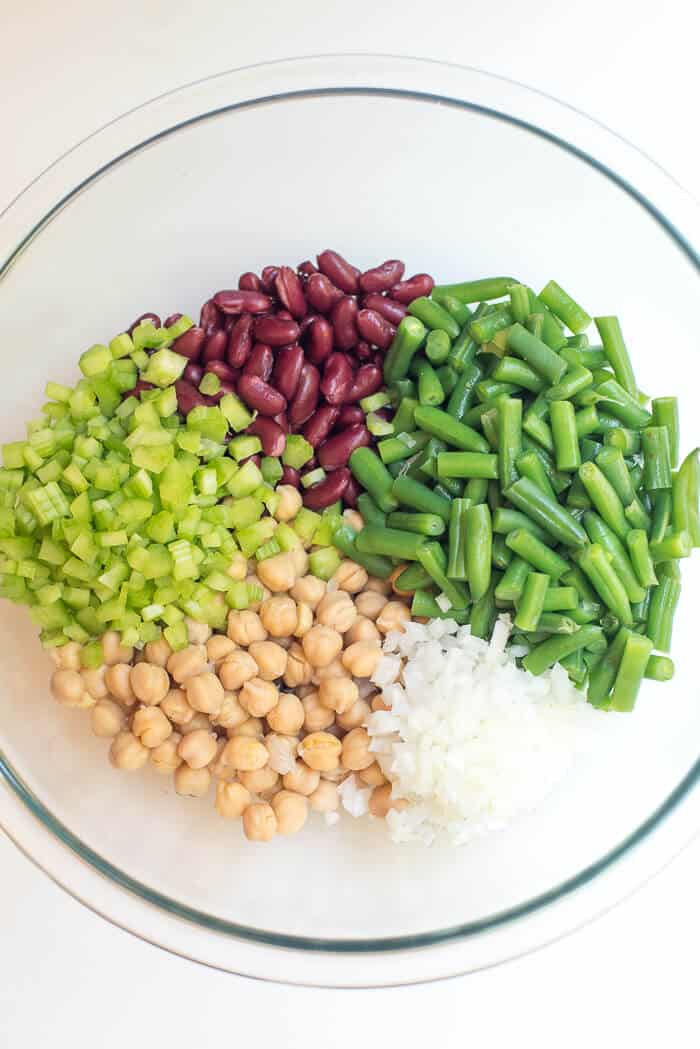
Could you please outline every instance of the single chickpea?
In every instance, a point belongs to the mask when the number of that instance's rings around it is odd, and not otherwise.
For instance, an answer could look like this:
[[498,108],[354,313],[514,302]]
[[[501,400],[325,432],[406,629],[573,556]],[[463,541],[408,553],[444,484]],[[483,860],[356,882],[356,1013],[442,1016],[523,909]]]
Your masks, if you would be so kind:
[[308,570],[308,554],[301,543],[289,552],[292,560],[297,578],[301,577],[307,574]]
[[105,681],[105,677],[106,667],[103,665],[97,668],[83,668],[80,672],[85,690],[96,700],[108,697],[109,691]]
[[292,736],[296,735],[303,727],[305,715],[304,708],[297,696],[291,693],[284,693],[279,696],[278,704],[267,713],[267,721],[270,729],[274,732]]
[[301,638],[310,630],[313,625],[314,617],[314,613],[310,606],[302,602],[297,602],[296,606],[297,620],[296,626],[293,632],[293,636],[297,638]]
[[236,691],[246,682],[258,674],[258,668],[257,663],[253,657],[246,649],[236,649],[219,664],[218,673],[222,687],[228,691]]
[[257,612],[247,609],[243,611],[231,611],[228,616],[227,631],[228,637],[237,644],[246,647],[252,642],[266,640],[268,635]]
[[371,590],[365,590],[364,592],[357,595],[355,599],[355,603],[356,609],[359,615],[371,620],[375,622],[382,610],[387,603],[387,599],[384,595]]
[[382,634],[386,634],[391,631],[398,631],[403,632],[405,623],[411,620],[410,610],[403,603],[396,601],[389,601],[382,610],[376,621],[376,625]]
[[186,763],[182,763],[174,772],[174,784],[176,793],[183,796],[202,797],[208,792],[211,782],[211,773],[207,767],[195,769],[189,767]]
[[148,642],[144,647],[144,651],[145,661],[151,664],[166,668],[169,660],[173,653],[173,650],[165,638],[161,638]]
[[319,685],[321,681],[333,678],[348,678],[351,676],[349,672],[343,665],[341,658],[337,657],[325,666],[315,668],[313,673],[312,680],[314,684]]
[[160,745],[170,736],[172,729],[171,723],[159,707],[141,707],[134,715],[131,728],[133,734],[139,738],[142,744],[150,749]]
[[364,519],[359,512],[351,508],[346,508],[343,513],[343,519],[354,528],[355,531],[361,531],[364,527]]
[[189,721],[178,726],[179,731],[183,736],[203,729],[210,730],[211,724],[209,717],[205,714],[200,712],[195,712]]
[[178,747],[179,755],[191,769],[201,769],[208,765],[215,756],[217,749],[217,738],[215,734],[203,729],[188,734],[183,737]]
[[106,665],[113,665],[119,663],[129,663],[133,658],[134,648],[130,646],[123,646],[121,643],[121,636],[117,631],[111,630],[104,633],[101,640],[103,656],[103,660]]
[[294,642],[287,651],[287,664],[284,676],[284,683],[289,688],[297,688],[303,685],[307,685],[311,682],[312,670],[311,665],[306,658],[302,646]]
[[297,602],[307,604],[313,611],[325,595],[327,590],[326,583],[322,580],[314,576],[306,575],[297,580],[291,590],[291,595]]
[[239,704],[254,717],[265,717],[277,704],[279,700],[279,690],[273,683],[258,677],[254,677],[245,683],[239,694]]
[[215,634],[209,640],[206,645],[207,658],[209,662],[217,665],[234,652],[236,648],[235,644],[228,636],[221,634]]
[[273,797],[271,804],[277,820],[277,833],[284,835],[296,834],[305,825],[308,815],[308,802],[305,796],[286,790],[282,790]]
[[345,769],[340,765],[335,769],[321,772],[321,778],[322,780],[331,782],[337,785],[341,783],[347,778],[353,774],[350,771]]
[[370,704],[372,712],[381,711],[387,711],[392,709],[390,704],[385,702],[381,693],[378,693],[372,697]]
[[271,805],[265,802],[260,802],[249,805],[242,814],[243,828],[246,838],[251,841],[266,842],[272,840],[277,830],[277,820]]
[[167,670],[177,683],[182,684],[190,677],[200,673],[206,669],[207,656],[205,646],[191,645],[175,653],[168,658]]
[[237,736],[230,739],[226,745],[224,753],[224,759],[227,764],[239,771],[255,771],[262,768],[267,764],[268,756],[267,750],[263,743],[256,739],[244,736]]
[[352,730],[343,738],[342,745],[341,764],[346,769],[353,771],[359,771],[367,768],[375,761],[375,755],[369,751],[370,738],[366,729],[361,726]]
[[349,630],[344,633],[344,642],[347,647],[357,642],[379,640],[381,639],[381,635],[374,622],[367,617],[363,616],[358,616]]
[[358,779],[365,785],[373,787],[380,786],[387,782],[387,780],[378,763],[375,761],[365,769],[358,771]]
[[279,595],[270,598],[261,604],[260,615],[263,626],[272,637],[287,637],[292,635],[297,625],[297,607],[295,602],[291,597]]
[[182,737],[177,732],[173,732],[166,740],[157,747],[151,749],[149,755],[151,764],[158,773],[164,774],[173,773],[180,765],[182,761],[177,751],[178,746]]
[[368,580],[368,574],[364,568],[351,560],[344,560],[334,574],[333,578],[340,590],[353,594],[358,593],[364,589]]
[[241,581],[245,579],[248,569],[248,565],[247,558],[240,552],[236,552],[232,555],[230,563],[226,570],[226,574],[235,581]]
[[80,672],[66,669],[58,669],[52,674],[50,686],[53,697],[62,705],[82,709],[88,709],[95,706],[96,701],[86,690]]
[[50,651],[51,657],[56,667],[60,669],[79,671],[81,668],[81,654],[82,648],[80,644],[74,641],[70,641],[63,645],[51,648]]
[[221,781],[217,783],[215,805],[218,814],[227,819],[239,819],[245,810],[252,802],[251,794],[241,783],[235,782],[229,783]]
[[299,746],[299,754],[303,761],[311,768],[320,772],[333,770],[338,767],[342,748],[341,742],[334,736],[327,732],[316,732],[306,736]]
[[170,688],[170,681],[167,671],[161,667],[142,662],[132,667],[130,675],[130,684],[135,695],[143,703],[149,705],[157,705],[164,699]]
[[208,670],[198,675],[188,678],[184,685],[188,702],[194,710],[211,715],[217,714],[221,708],[224,697],[224,687],[216,675]]
[[369,704],[363,699],[358,698],[348,709],[338,714],[336,720],[338,726],[342,729],[348,732],[355,728],[362,726],[371,712]]
[[381,579],[369,576],[365,591],[373,591],[384,595],[388,597],[392,592],[391,582],[386,579]]
[[321,779],[316,789],[309,797],[309,803],[312,810],[323,813],[338,810],[340,800],[337,787],[334,783]]
[[259,562],[257,566],[257,576],[261,583],[273,593],[281,593],[289,591],[296,581],[297,575],[293,560],[289,553],[280,553]]
[[214,756],[207,766],[213,777],[226,782],[234,782],[237,778],[237,772],[228,765],[225,759],[225,748],[228,740],[217,740],[216,749]]
[[273,733],[267,735],[264,742],[268,753],[268,766],[283,776],[294,768],[298,745],[298,739],[294,737]]
[[316,770],[310,768],[301,761],[298,760],[290,771],[283,776],[283,783],[284,789],[296,792],[305,796],[311,795],[317,788],[320,782],[320,773]]
[[169,720],[170,722],[179,725],[187,724],[192,718],[195,712],[188,702],[185,691],[181,689],[170,689],[164,699],[161,701],[160,708]]
[[342,590],[338,590],[326,594],[319,603],[316,610],[316,618],[318,623],[331,628],[343,634],[352,626],[358,616],[352,599],[349,594]]
[[302,498],[300,493],[296,488],[291,485],[279,485],[275,490],[279,498],[277,507],[273,516],[280,522],[286,522],[294,518],[301,508],[302,504]]
[[224,728],[235,728],[248,719],[248,713],[239,705],[237,694],[232,692],[225,692],[223,701],[219,712],[211,719],[213,723]]
[[123,709],[116,703],[106,698],[96,703],[91,712],[91,725],[93,733],[97,736],[103,738],[115,737],[125,726],[125,715]]
[[287,663],[287,651],[280,645],[271,641],[253,642],[248,651],[258,665],[258,676],[267,681],[273,681],[283,676]]
[[344,650],[341,658],[343,665],[354,677],[367,678],[373,674],[382,656],[382,650],[379,642],[374,640],[356,641]]
[[105,672],[105,683],[111,695],[121,703],[126,706],[133,705],[137,700],[130,683],[130,674],[132,669],[131,665],[124,663],[119,663],[108,667]]
[[313,667],[321,667],[326,666],[339,655],[343,646],[342,637],[335,629],[321,625],[316,625],[302,638],[302,647],[306,658]]
[[243,786],[252,793],[257,794],[261,794],[270,790],[277,785],[279,778],[279,774],[268,765],[261,769],[252,771],[239,771],[238,777]]
[[190,644],[205,645],[212,634],[212,629],[208,624],[199,622],[190,617],[185,617],[184,622],[187,629],[188,640]]
[[371,793],[368,805],[370,814],[378,818],[384,818],[390,810],[402,811],[407,807],[408,803],[407,799],[392,798],[391,794],[392,788],[392,784],[388,782],[375,787]]
[[327,708],[320,703],[318,691],[313,691],[302,699],[302,703],[304,711],[304,729],[309,733],[314,733],[327,729],[334,724],[335,716],[334,711]]
[[134,734],[128,731],[121,731],[114,738],[110,747],[109,754],[110,763],[116,768],[131,771],[142,768],[148,760],[149,751]]
[[357,685],[351,678],[345,677],[324,678],[320,683],[318,692],[320,704],[339,714],[346,713],[358,701],[359,693]]
[[226,729],[228,738],[240,737],[244,737],[256,739],[262,739],[264,727],[261,719],[257,717],[247,717],[246,720],[236,727]]

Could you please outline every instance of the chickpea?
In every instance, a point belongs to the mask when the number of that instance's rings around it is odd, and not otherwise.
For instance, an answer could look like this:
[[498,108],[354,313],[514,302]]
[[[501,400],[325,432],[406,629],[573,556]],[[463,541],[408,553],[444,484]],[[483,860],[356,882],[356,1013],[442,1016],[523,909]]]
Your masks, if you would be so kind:
[[210,671],[206,671],[198,675],[188,678],[185,684],[185,690],[189,704],[194,710],[211,715],[217,714],[221,708],[224,697],[224,688],[218,677]]
[[95,705],[96,700],[86,691],[82,677],[78,671],[66,669],[58,669],[52,674],[50,686],[53,697],[62,705],[82,709],[89,709]]
[[284,676],[284,683],[289,688],[295,688],[311,683],[312,667],[305,657],[303,649],[299,644],[293,643],[290,647],[287,653],[287,664]]
[[358,772],[358,778],[365,785],[373,787],[380,786],[387,782],[387,780],[378,763],[375,761],[365,769]]
[[243,649],[236,649],[219,665],[218,672],[222,688],[228,691],[236,691],[246,682],[258,674],[258,666],[253,656]]
[[403,603],[396,601],[389,601],[382,610],[376,621],[376,625],[382,634],[386,634],[391,631],[398,631],[403,632],[405,623],[409,621],[411,617],[409,609]]
[[323,706],[340,714],[347,712],[358,700],[359,694],[357,684],[349,677],[335,677],[322,680],[319,685],[319,701]]
[[225,692],[223,701],[219,712],[214,716],[212,716],[212,722],[224,728],[235,728],[241,725],[247,720],[248,716],[247,712],[240,705],[236,694],[232,692]]
[[408,803],[407,799],[392,798],[391,794],[392,788],[392,784],[388,782],[375,787],[371,793],[368,805],[370,814],[379,818],[384,818],[390,809],[401,811],[407,807]]
[[163,667],[167,667],[168,661],[173,653],[173,650],[165,638],[160,638],[156,640],[148,642],[144,647],[143,652],[144,660],[151,664]]
[[216,789],[215,807],[219,815],[227,819],[239,819],[252,800],[250,792],[240,783],[234,783],[218,782]]
[[128,731],[121,731],[113,739],[109,752],[109,758],[111,763],[115,768],[132,771],[142,768],[148,759],[149,751],[134,734]]
[[151,749],[149,755],[151,764],[158,773],[165,774],[174,773],[181,763],[181,759],[177,751],[178,746],[182,737],[179,733],[173,732],[166,740],[157,747]]
[[297,638],[301,638],[310,630],[313,625],[314,617],[313,611],[310,606],[302,602],[297,602],[296,606],[297,620],[296,626],[293,632],[293,636]]
[[279,774],[267,764],[262,769],[251,771],[239,771],[238,776],[240,781],[251,793],[260,794],[267,792],[277,785],[279,781]]
[[369,576],[365,591],[373,591],[379,593],[388,597],[392,592],[391,582],[386,579],[381,579]]
[[343,738],[342,745],[341,763],[343,767],[352,771],[358,771],[368,768],[375,760],[374,754],[369,751],[370,738],[366,729],[361,726],[352,730]]
[[347,508],[343,513],[343,519],[355,529],[355,531],[361,531],[364,527],[364,520],[361,514],[357,511],[351,508]]
[[101,640],[103,656],[103,660],[106,665],[113,665],[119,663],[129,663],[133,658],[134,651],[132,646],[123,646],[121,643],[121,635],[116,631],[110,630],[105,632]]
[[189,643],[194,644],[205,645],[212,634],[212,629],[208,624],[199,622],[190,617],[185,617],[184,621],[186,626]]
[[321,778],[322,780],[331,782],[337,785],[344,781],[347,778],[353,774],[350,771],[343,768],[339,765],[336,769],[321,772]]
[[349,678],[350,674],[343,665],[340,658],[337,657],[324,667],[315,668],[313,673],[312,680],[318,686],[322,680],[333,678]]
[[261,719],[256,717],[247,717],[245,721],[235,728],[230,728],[226,729],[228,738],[243,737],[261,739],[263,735],[263,723]]
[[292,520],[300,510],[302,505],[302,498],[300,493],[293,485],[278,485],[275,490],[279,498],[277,507],[273,516],[280,522],[286,522]]
[[356,641],[344,650],[342,657],[343,666],[355,677],[367,678],[373,675],[382,656],[382,650],[379,642],[374,640]]
[[132,669],[131,665],[124,663],[117,663],[106,668],[105,675],[105,682],[110,694],[122,704],[128,706],[133,705],[137,700],[130,683],[130,674]]
[[91,711],[91,726],[95,735],[102,738],[108,738],[116,736],[125,726],[125,717],[123,709],[116,703],[107,699],[98,701]]
[[331,663],[342,650],[343,644],[341,635],[334,629],[321,625],[315,625],[302,639],[302,647],[307,660],[313,667],[323,667]]
[[188,678],[200,673],[206,669],[206,649],[199,645],[191,645],[169,656],[167,664],[167,669],[171,676],[180,684],[184,683]]
[[277,820],[277,833],[284,835],[296,834],[305,825],[308,815],[308,802],[305,796],[286,790],[282,790],[273,797],[271,804]]
[[272,637],[287,637],[293,635],[297,625],[297,607],[295,602],[291,597],[279,595],[270,598],[261,605],[260,616],[263,626]]
[[274,733],[270,733],[265,739],[265,745],[268,752],[268,765],[282,776],[294,768],[299,739]]
[[215,734],[204,729],[184,735],[178,747],[178,754],[191,769],[201,769],[208,765],[215,756],[217,749],[217,738]]
[[254,717],[265,717],[277,704],[279,700],[279,690],[273,683],[258,677],[255,677],[245,683],[239,694],[239,704]]
[[387,711],[392,709],[390,705],[385,702],[381,693],[379,693],[372,697],[371,704],[371,708],[373,712],[380,711]]
[[368,580],[368,574],[364,568],[351,560],[344,560],[334,574],[333,579],[337,584],[340,590],[353,594],[358,593],[364,589]]
[[285,552],[274,555],[259,562],[257,566],[257,576],[261,583],[273,593],[281,593],[289,591],[296,581],[297,575],[293,560],[289,553]]
[[96,700],[108,697],[109,691],[105,682],[105,677],[106,667],[103,665],[97,668],[83,668],[80,672],[84,687],[91,697]]
[[246,647],[252,642],[266,640],[268,635],[257,612],[247,609],[243,611],[231,611],[228,616],[227,633],[229,638],[237,644]]
[[243,828],[246,838],[251,841],[267,842],[273,838],[277,830],[277,820],[273,809],[267,802],[260,802],[249,805],[243,813]]
[[285,789],[307,796],[311,795],[317,788],[320,782],[320,773],[316,770],[311,769],[301,761],[296,761],[293,769],[284,775],[282,781]]
[[178,726],[179,731],[183,736],[203,729],[210,730],[211,724],[209,717],[203,713],[195,712],[189,721]]
[[226,574],[235,581],[241,581],[245,579],[248,569],[248,565],[247,558],[240,552],[235,552],[232,556],[231,561],[226,570]]
[[327,729],[333,725],[335,720],[334,711],[327,708],[321,704],[319,697],[318,691],[314,691],[303,698],[302,703],[304,711],[304,728],[307,732],[312,733],[318,732]]
[[312,809],[317,812],[330,812],[338,809],[340,801],[337,786],[329,781],[324,780],[320,780],[319,784],[315,791],[309,797],[309,803]]
[[172,731],[171,723],[159,707],[141,707],[135,713],[132,722],[131,729],[134,735],[140,739],[141,743],[149,749],[158,746],[168,738]]
[[283,647],[273,641],[253,642],[249,648],[249,652],[257,664],[258,670],[258,676],[267,681],[272,681],[283,676],[287,662],[287,652]]
[[376,620],[387,603],[387,599],[384,595],[371,590],[366,590],[355,598],[355,603],[356,609],[359,615],[371,620],[376,622]]
[[170,683],[168,674],[164,668],[147,663],[141,662],[132,667],[130,674],[130,682],[133,692],[140,701],[147,705],[157,705],[164,699],[170,688]]
[[311,768],[319,772],[335,770],[338,766],[342,748],[341,742],[334,736],[327,732],[316,732],[306,736],[299,746],[299,754],[303,761]]
[[235,651],[236,647],[235,643],[228,637],[222,634],[214,634],[206,644],[207,660],[216,665],[220,663]]
[[305,575],[308,571],[308,554],[301,543],[289,552],[294,566],[296,577],[298,578]]
[[228,740],[217,740],[216,749],[214,756],[207,766],[214,777],[218,780],[222,780],[228,782],[234,782],[237,778],[236,770],[232,769],[227,763],[225,759],[225,748]]
[[256,739],[244,736],[235,736],[227,742],[224,752],[224,759],[227,764],[240,771],[255,771],[262,768],[267,764],[268,756],[267,750],[263,743]]
[[326,593],[326,583],[322,580],[314,576],[306,575],[297,580],[291,590],[291,595],[296,601],[306,604],[314,611]]
[[338,726],[345,731],[350,731],[355,728],[362,726],[371,712],[369,704],[363,699],[358,698],[348,709],[338,714],[336,720]]
[[82,649],[80,644],[74,641],[70,641],[63,645],[55,647],[50,649],[51,657],[56,667],[60,669],[79,671],[81,668],[81,653]]
[[191,720],[195,713],[193,709],[187,701],[185,691],[181,689],[170,689],[164,699],[161,701],[160,708],[169,720],[173,723],[179,725],[186,724]]
[[274,732],[294,736],[300,731],[304,724],[305,714],[303,705],[296,695],[289,693],[282,693],[279,698],[277,705],[267,713],[267,719],[268,725]]
[[176,793],[183,796],[202,797],[208,792],[211,782],[211,773],[207,767],[192,769],[185,762],[174,771],[174,784]]
[[326,594],[319,603],[316,610],[316,618],[318,623],[329,627],[343,634],[350,628],[357,618],[357,613],[353,601],[349,594],[341,590],[337,590]]

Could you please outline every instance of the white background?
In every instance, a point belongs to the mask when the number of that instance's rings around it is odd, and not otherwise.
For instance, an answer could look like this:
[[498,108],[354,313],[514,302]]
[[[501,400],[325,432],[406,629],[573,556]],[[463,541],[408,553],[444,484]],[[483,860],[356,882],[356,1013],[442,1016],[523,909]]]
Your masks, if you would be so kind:
[[[373,992],[338,992],[282,988],[211,972],[146,946],[98,919],[65,896],[0,837],[0,1046],[16,1049],[161,1046],[203,1049],[237,1041],[284,1049],[383,1045],[496,1046],[518,1044],[559,1047],[663,1044],[673,1049],[697,1045],[697,936],[700,925],[700,844],[695,845],[635,897],[590,927],[530,957],[488,972],[425,987]],[[589,0],[582,2],[500,0],[492,5],[451,0],[439,3],[312,0],[250,4],[235,0],[98,0],[26,0],[19,10],[14,0],[0,0],[2,51],[0,209],[66,147],[139,102],[188,81],[243,64],[300,54],[367,50],[419,55],[479,66],[540,88],[595,116],[655,157],[686,187],[697,192],[700,164],[697,142],[697,15],[690,0]]]

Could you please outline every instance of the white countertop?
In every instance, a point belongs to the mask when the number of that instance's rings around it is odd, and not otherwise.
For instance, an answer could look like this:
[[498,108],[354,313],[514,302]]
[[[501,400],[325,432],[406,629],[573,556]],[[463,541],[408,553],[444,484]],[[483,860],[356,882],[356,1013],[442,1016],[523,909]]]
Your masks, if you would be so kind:
[[[158,951],[101,921],[62,893],[0,836],[0,1045],[19,1049],[145,1046],[151,1044],[204,1049],[235,1041],[287,1048],[384,1044],[462,1046],[478,1039],[482,1045],[531,1044],[550,1046],[663,1044],[678,1049],[697,1044],[697,931],[700,926],[700,842],[693,846],[630,900],[584,930],[525,959],[469,977],[406,990],[345,992],[293,989],[248,981],[211,971]],[[309,0],[302,5],[268,2],[263,20],[257,7],[232,0],[202,0],[197,6],[181,1],[67,0],[61,5],[29,0],[3,24],[3,94],[0,121],[5,147],[0,172],[0,209],[60,152],[113,117],[162,91],[226,68],[298,54],[367,50],[440,58],[488,69],[545,90],[593,115],[651,154],[688,188],[698,190],[700,165],[696,133],[697,17],[686,0],[657,5],[645,0],[591,0],[564,4],[538,0],[526,6],[505,0],[493,8],[446,0],[434,9],[414,3],[356,1],[351,5]]]

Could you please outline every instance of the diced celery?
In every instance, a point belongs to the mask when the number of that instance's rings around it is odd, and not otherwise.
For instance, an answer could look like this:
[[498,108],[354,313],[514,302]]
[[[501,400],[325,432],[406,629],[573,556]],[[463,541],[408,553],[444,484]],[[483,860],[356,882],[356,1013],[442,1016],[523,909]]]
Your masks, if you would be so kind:
[[183,314],[180,318],[164,330],[168,337],[172,340],[177,338],[188,330],[194,325],[194,321],[187,315]]
[[128,333],[124,332],[114,337],[109,343],[109,347],[113,358],[116,359],[127,357],[134,349],[134,344],[132,338]]
[[245,463],[235,475],[228,481],[227,488],[230,494],[236,499],[242,498],[253,493],[262,484],[262,475],[260,470],[252,460]]
[[287,437],[286,444],[282,457],[282,461],[284,465],[289,466],[295,469],[299,469],[313,457],[314,452],[313,448],[310,444],[303,436],[296,434],[292,434]]
[[107,370],[112,361],[112,354],[108,346],[97,344],[91,347],[82,354],[79,359],[79,367],[82,372],[87,378],[91,378],[101,374]]
[[50,381],[45,385],[45,395],[49,400],[67,403],[70,399],[72,391],[70,387]]
[[193,454],[198,454],[200,447],[202,438],[200,433],[197,431],[180,430],[177,435],[176,442],[180,448]]
[[244,430],[251,424],[254,418],[254,414],[250,412],[241,399],[235,394],[229,393],[224,395],[219,404],[220,411],[228,422],[233,430],[237,432]]
[[180,621],[164,628],[163,635],[174,652],[187,647],[188,641],[187,629],[184,621]]
[[319,578],[327,581],[334,575],[341,563],[341,558],[337,550],[333,547],[326,547],[326,548],[315,550],[309,555],[309,570],[311,574]]
[[273,486],[279,482],[282,476],[283,470],[282,464],[280,459],[275,457],[266,456],[262,459],[260,467],[263,478],[266,483]]
[[237,531],[236,538],[240,546],[242,553],[247,557],[252,557],[258,547],[270,539],[274,533],[276,526],[276,521],[272,518],[268,517],[261,520],[256,523]]
[[256,559],[260,561],[276,555],[281,552],[281,547],[274,537],[258,547],[255,553]]
[[224,441],[228,428],[228,423],[219,407],[197,406],[188,413],[186,424],[188,429],[197,431],[204,437],[219,444]]
[[325,479],[327,475],[323,468],[319,467],[301,476],[301,483],[304,488],[308,488],[319,483]]
[[104,658],[101,643],[98,641],[93,641],[83,647],[80,656],[82,666],[88,669],[95,669],[103,663]]
[[310,544],[316,530],[319,526],[321,521],[322,516],[304,507],[302,507],[292,521],[291,526],[306,545]]
[[282,522],[277,525],[274,533],[274,537],[283,552],[288,552],[292,550],[297,549],[301,546],[301,540],[298,534],[286,522]]
[[2,459],[4,468],[8,470],[21,470],[24,466],[24,452],[27,442],[23,441],[18,441],[5,444],[2,447]]
[[262,517],[264,507],[261,501],[251,496],[238,499],[233,505],[228,508],[229,512],[228,519],[229,527],[238,530],[254,523]]
[[230,441],[228,447],[229,454],[238,462],[239,462],[259,453],[262,449],[262,444],[259,437],[252,435],[239,435]]
[[200,392],[209,396],[216,394],[221,388],[221,379],[215,374],[208,371],[203,377],[199,385]]
[[146,531],[149,537],[157,543],[166,544],[175,539],[175,519],[173,513],[164,510],[151,517],[146,527]]

